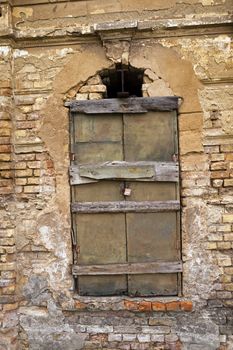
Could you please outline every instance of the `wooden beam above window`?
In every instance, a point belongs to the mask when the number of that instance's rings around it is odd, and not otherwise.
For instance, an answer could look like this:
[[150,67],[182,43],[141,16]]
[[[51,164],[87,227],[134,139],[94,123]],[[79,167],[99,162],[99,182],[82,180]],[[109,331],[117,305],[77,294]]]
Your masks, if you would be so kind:
[[170,111],[178,109],[178,97],[174,96],[166,96],[164,97],[139,97],[111,99],[91,100],[77,100],[65,103],[65,106],[70,108],[70,112],[76,112],[88,114],[102,114],[125,113],[145,113],[149,111]]

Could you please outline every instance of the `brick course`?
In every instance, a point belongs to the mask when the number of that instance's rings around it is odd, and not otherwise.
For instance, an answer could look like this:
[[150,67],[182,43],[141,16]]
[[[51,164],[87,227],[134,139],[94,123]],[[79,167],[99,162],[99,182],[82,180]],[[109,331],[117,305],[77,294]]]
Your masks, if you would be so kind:
[[[175,2],[170,0],[158,1],[87,1],[28,3],[22,0],[9,4],[5,0],[1,6],[0,27],[0,272],[0,348],[9,350],[46,348],[91,349],[179,350],[184,349],[223,350],[232,348],[233,269],[232,265],[233,233],[232,190],[233,183],[232,102],[231,72],[232,58],[229,19],[226,15],[231,9],[230,1]],[[71,243],[70,192],[68,172],[69,162],[69,115],[63,103],[73,99],[100,99],[106,97],[106,90],[99,73],[121,62],[144,70],[142,93],[144,97],[155,96],[181,96],[183,100],[178,111],[182,214],[181,218],[183,271],[182,295],[176,297],[134,298],[120,297],[102,298],[80,297],[72,290],[74,284],[70,267],[73,261]]]

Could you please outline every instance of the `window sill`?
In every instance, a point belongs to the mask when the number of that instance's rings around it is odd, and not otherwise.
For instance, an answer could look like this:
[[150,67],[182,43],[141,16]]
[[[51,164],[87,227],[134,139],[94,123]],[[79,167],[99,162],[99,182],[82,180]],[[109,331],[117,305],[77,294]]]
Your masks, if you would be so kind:
[[169,297],[139,298],[135,297],[131,298],[126,296],[116,297],[98,297],[80,296],[76,294],[72,297],[74,298],[75,310],[85,311],[83,310],[92,311],[120,311],[143,312],[191,312],[193,309],[193,305],[192,301],[186,299],[181,297]]

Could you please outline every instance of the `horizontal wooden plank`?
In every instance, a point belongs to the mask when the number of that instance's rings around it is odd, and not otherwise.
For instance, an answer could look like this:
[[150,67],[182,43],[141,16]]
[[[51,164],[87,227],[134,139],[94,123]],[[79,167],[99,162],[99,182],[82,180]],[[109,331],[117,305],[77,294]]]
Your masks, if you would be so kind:
[[153,165],[146,164],[144,165],[136,164],[132,164],[124,162],[113,162],[111,163],[106,163],[94,165],[82,166],[79,167],[79,172],[80,176],[91,178],[96,180],[107,179],[127,179],[148,178],[152,178],[154,175],[154,170]]
[[73,212],[82,213],[97,213],[110,212],[114,213],[121,212],[159,212],[172,211],[176,211],[180,209],[180,205],[179,201],[172,200],[170,201],[143,201],[139,202],[131,201],[127,201],[105,202],[77,202],[73,203],[71,207]]
[[76,112],[88,114],[101,114],[108,113],[106,114],[119,113],[145,113],[148,111],[170,111],[178,109],[178,97],[174,96],[167,96],[163,97],[139,97],[125,98],[121,98],[94,100],[76,100],[66,103],[65,106],[69,107],[72,112]]
[[135,263],[121,263],[101,265],[73,265],[72,271],[74,276],[75,274],[79,276],[84,275],[111,275],[134,274],[139,274],[170,273],[175,273],[182,272],[182,261],[155,261],[157,262]]
[[95,180],[94,181],[106,179],[134,180],[145,181],[178,182],[179,178],[178,174],[178,163],[174,162],[144,162],[146,161],[136,162],[115,161],[113,162],[106,162],[97,164],[85,165],[79,165],[81,166],[73,165],[70,168],[71,184],[74,185],[85,183],[85,177],[90,183],[90,180]]

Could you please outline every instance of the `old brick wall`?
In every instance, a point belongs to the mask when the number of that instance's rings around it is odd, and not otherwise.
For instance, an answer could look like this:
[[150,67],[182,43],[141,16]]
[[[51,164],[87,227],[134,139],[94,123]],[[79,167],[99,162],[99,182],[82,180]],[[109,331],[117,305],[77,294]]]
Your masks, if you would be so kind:
[[[36,0],[1,1],[0,30],[0,207],[0,349],[135,349],[233,350],[233,268],[232,264],[233,232],[233,210],[232,206],[233,164],[232,74],[233,68],[232,56],[231,0],[218,0],[110,1],[58,1]],[[143,96],[179,95],[183,100],[179,112],[179,136],[181,175],[183,288],[182,295],[175,298],[134,298],[120,297],[100,298],[80,297],[74,291],[71,273],[72,255],[69,176],[69,117],[64,102],[76,98],[100,98],[103,88],[97,73],[123,60],[135,67],[145,69]]]

